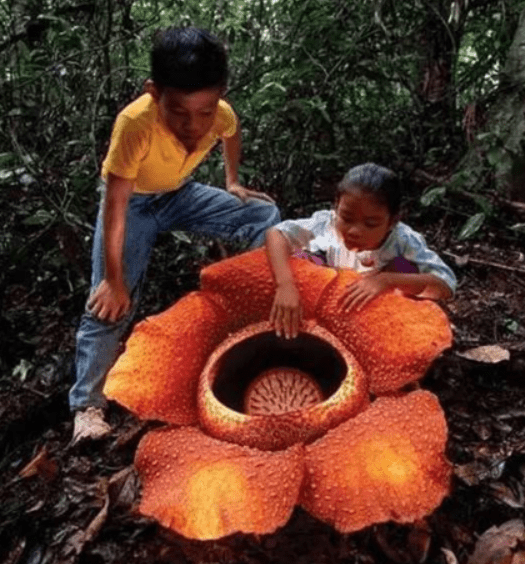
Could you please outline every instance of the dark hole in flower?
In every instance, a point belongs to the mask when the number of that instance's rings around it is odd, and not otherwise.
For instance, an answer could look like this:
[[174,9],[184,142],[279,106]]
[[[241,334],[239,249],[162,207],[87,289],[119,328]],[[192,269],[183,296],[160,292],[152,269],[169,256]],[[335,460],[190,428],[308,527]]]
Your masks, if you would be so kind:
[[300,370],[313,378],[322,391],[323,401],[334,394],[346,376],[348,368],[342,356],[330,343],[310,334],[302,333],[293,340],[279,339],[273,331],[255,335],[235,344],[223,354],[217,364],[216,375],[212,390],[218,400],[231,409],[243,413],[245,394],[252,381],[263,372],[277,368],[290,368]]

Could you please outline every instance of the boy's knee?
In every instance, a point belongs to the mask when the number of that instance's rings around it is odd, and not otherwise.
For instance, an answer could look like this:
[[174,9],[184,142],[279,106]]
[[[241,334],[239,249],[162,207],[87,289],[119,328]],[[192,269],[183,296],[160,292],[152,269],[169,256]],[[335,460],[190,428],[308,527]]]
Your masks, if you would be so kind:
[[261,213],[264,217],[265,224],[267,228],[271,227],[271,226],[275,225],[281,221],[280,212],[276,205],[268,202],[263,201],[260,205]]
[[272,204],[273,209],[273,213],[271,219],[271,224],[272,226],[277,224],[281,222],[281,218],[279,209],[276,205]]
[[281,222],[280,212],[277,206],[267,202],[263,202],[260,207],[263,211],[264,217],[260,224],[260,228],[259,235],[256,240],[253,244],[253,246],[260,246],[264,245],[266,233],[268,229]]

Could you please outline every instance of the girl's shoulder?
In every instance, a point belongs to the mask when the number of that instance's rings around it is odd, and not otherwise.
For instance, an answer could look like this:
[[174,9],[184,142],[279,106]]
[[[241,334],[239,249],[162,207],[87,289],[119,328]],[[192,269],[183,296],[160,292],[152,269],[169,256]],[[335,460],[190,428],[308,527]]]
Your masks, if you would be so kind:
[[407,241],[411,240],[424,241],[424,236],[420,233],[405,223],[400,221],[399,221],[393,229],[392,233],[396,238]]
[[329,209],[319,210],[313,213],[311,217],[311,222],[314,227],[313,231],[325,235],[329,233],[331,234],[333,230],[334,220],[334,211]]
[[334,211],[330,209],[325,209],[316,211],[312,214],[312,218],[316,218],[318,221],[327,222],[327,223],[332,221],[334,217]]
[[299,233],[309,233],[308,238],[326,235],[330,231],[332,223],[332,219],[330,210],[321,210],[313,213],[310,217],[306,217],[294,219],[287,219],[274,226],[274,228],[297,237]]
[[384,244],[385,249],[396,247],[397,252],[402,252],[404,249],[426,247],[426,243],[422,234],[418,232],[408,225],[400,221],[393,227],[393,228],[390,234]]
[[333,222],[333,211],[324,209],[313,212],[311,216],[303,218],[296,220],[302,224],[307,225],[316,230],[323,229],[329,227]]

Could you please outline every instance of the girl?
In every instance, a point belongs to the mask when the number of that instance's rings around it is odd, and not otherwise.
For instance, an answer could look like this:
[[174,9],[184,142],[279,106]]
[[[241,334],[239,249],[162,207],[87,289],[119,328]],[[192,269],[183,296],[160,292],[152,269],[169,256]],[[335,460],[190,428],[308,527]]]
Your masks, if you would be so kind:
[[304,249],[311,253],[324,256],[327,265],[338,268],[350,268],[365,275],[347,286],[341,301],[342,310],[361,309],[377,296],[390,290],[397,289],[407,295],[433,299],[448,299],[453,295],[456,285],[455,275],[436,253],[430,250],[421,235],[399,220],[401,189],[399,179],[391,170],[372,163],[367,163],[350,169],[338,186],[335,209],[315,212],[311,218],[284,221],[269,229],[266,235],[266,249],[277,287],[270,318],[278,336],[284,335],[288,339],[297,336],[302,317],[300,298],[289,263],[289,257]]

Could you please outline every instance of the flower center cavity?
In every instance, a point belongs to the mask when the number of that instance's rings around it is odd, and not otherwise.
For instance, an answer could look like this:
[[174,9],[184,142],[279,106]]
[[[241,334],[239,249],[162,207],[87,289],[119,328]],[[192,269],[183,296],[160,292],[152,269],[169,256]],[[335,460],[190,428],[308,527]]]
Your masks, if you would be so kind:
[[312,377],[305,372],[291,367],[275,367],[261,373],[252,381],[245,394],[244,407],[245,413],[249,415],[261,415],[280,414],[311,406],[323,401],[323,394],[320,386]]
[[250,416],[261,415],[275,415],[306,408],[322,402],[336,391],[346,375],[347,366],[339,351],[328,342],[318,336],[305,333],[300,334],[296,339],[289,341],[277,337],[273,331],[261,330],[252,326],[240,332],[219,351],[215,352],[215,361],[210,369],[212,376],[211,382],[214,395],[223,404],[236,411]]

